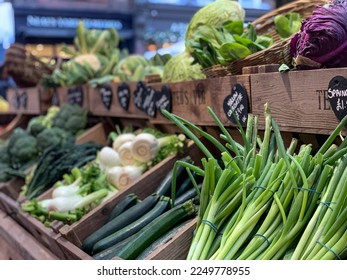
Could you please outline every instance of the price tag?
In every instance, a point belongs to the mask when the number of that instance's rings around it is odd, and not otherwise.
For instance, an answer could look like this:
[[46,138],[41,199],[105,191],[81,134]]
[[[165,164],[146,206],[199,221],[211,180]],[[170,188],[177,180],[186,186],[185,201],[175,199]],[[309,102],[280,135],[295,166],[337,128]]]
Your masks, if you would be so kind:
[[327,95],[333,111],[338,120],[341,121],[347,114],[347,79],[341,76],[335,76],[329,83],[328,93]]
[[136,89],[134,93],[134,100],[135,106],[139,109],[143,110],[142,105],[143,104],[146,93],[146,89],[143,83],[141,82],[139,82]]
[[78,87],[69,88],[68,91],[67,95],[68,99],[68,103],[73,104],[74,104],[78,105],[82,107],[83,105],[83,90],[82,86],[76,86]]
[[123,84],[118,85],[117,92],[118,99],[121,106],[121,107],[127,111],[129,107],[130,101],[130,88],[128,84],[126,83],[121,83]]
[[248,98],[246,90],[241,84],[235,84],[232,89],[232,91],[230,95],[229,95],[224,99],[223,106],[224,111],[227,117],[232,123],[237,124],[235,117],[238,119],[241,124],[242,125],[246,125],[248,114],[249,107],[248,104]]
[[16,110],[20,109],[21,107],[25,109],[27,108],[27,93],[26,91],[20,92],[17,90],[16,89],[15,94],[13,100],[13,105]]
[[110,110],[112,103],[113,96],[113,92],[111,86],[107,85],[101,85],[100,87],[99,85],[99,90],[103,105],[104,105],[107,110]]
[[53,94],[51,102],[52,107],[53,106],[59,106],[59,96],[57,88],[54,88],[53,90]]
[[156,103],[156,107],[159,111],[161,114],[161,110],[164,109],[171,113],[172,109],[172,96],[171,91],[169,87],[165,85],[163,85],[161,91],[157,93]]
[[143,100],[142,106],[141,106],[143,111],[150,117],[155,117],[156,115],[157,108],[156,107],[156,93],[155,89],[149,86],[150,87],[146,87],[145,96]]

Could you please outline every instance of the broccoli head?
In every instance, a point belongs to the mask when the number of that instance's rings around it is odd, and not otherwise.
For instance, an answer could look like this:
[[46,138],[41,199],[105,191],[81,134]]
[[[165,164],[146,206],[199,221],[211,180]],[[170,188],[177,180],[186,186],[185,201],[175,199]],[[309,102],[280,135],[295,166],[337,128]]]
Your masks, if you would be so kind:
[[4,163],[0,162],[0,182],[6,182],[10,180],[11,178],[11,176],[6,172],[6,168],[7,169],[11,167],[6,163]]
[[62,146],[69,141],[74,142],[74,138],[72,134],[64,130],[57,127],[52,127],[54,128],[47,128],[37,135],[36,140],[37,138],[39,152],[42,153],[48,148],[52,147],[53,146]]
[[1,147],[0,148],[0,164],[3,163],[10,163],[10,158],[7,151],[7,147],[5,146]]
[[77,105],[67,104],[63,104],[61,107],[59,112],[55,117],[53,121],[53,127],[57,127],[65,130],[75,135],[81,130],[85,128],[87,124],[87,110]]
[[43,122],[44,116],[39,116],[31,119],[28,124],[27,130],[31,135],[36,136],[42,131],[46,128],[43,124]]
[[14,165],[21,165],[37,157],[38,153],[37,145],[37,141],[36,138],[23,130],[23,132],[19,132],[15,133],[12,135],[8,145],[7,150],[11,160],[11,164]]

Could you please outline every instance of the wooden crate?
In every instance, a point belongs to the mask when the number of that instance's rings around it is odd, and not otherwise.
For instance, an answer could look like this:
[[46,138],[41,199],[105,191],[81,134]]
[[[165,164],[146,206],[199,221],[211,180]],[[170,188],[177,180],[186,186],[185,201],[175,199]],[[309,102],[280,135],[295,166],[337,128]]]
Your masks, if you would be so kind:
[[51,101],[53,94],[51,90],[45,90],[41,87],[33,87],[31,88],[9,88],[7,91],[7,99],[10,105],[8,113],[23,114],[34,115],[45,113],[51,105]]
[[[251,96],[249,75],[241,75],[239,76],[230,76],[213,78],[209,79],[174,83],[155,83],[150,85],[158,91],[162,89],[163,85],[167,86],[171,91],[172,105],[172,113],[184,118],[193,123],[199,125],[215,125],[213,119],[207,111],[207,107],[211,107],[212,109],[220,119],[225,126],[232,126],[234,125],[227,117],[223,107],[224,100],[231,95],[234,85],[239,84],[245,89],[249,102],[249,112],[251,112]],[[168,123],[168,120],[163,116],[162,116],[158,108],[158,110],[156,117],[149,120],[153,123]]]
[[[129,188],[119,193],[101,205],[100,205],[87,214],[79,221],[71,225],[66,225],[59,229],[62,237],[58,239],[58,243],[62,248],[66,255],[64,256],[68,259],[91,259],[91,257],[83,251],[80,248],[84,239],[94,231],[102,226],[105,222],[110,212],[120,199],[129,194],[134,193],[141,199],[143,199],[154,192],[158,185],[167,173],[168,171],[172,169],[174,164],[178,158],[177,156],[166,159],[147,172]],[[202,156],[200,151],[194,143],[187,150],[186,154],[189,154],[197,164],[199,164]]]
[[88,110],[89,110],[89,102],[88,95],[89,87],[86,83],[82,85],[78,85],[70,87],[61,87],[53,90],[53,97],[52,102],[51,104],[60,106],[61,105],[65,103],[76,104]]
[[252,111],[254,115],[260,115],[259,124],[260,128],[264,128],[264,104],[268,102],[273,116],[277,122],[282,131],[307,133],[318,134],[330,134],[339,123],[332,110],[328,98],[328,88],[330,80],[336,76],[347,76],[347,68],[340,68],[338,69],[327,69],[299,71],[292,71],[285,73],[272,72],[274,73],[253,74],[250,79],[251,83],[252,99]]
[[38,244],[45,248],[49,251],[57,258],[63,258],[64,256],[63,252],[61,251],[61,247],[58,246],[56,241],[60,236],[60,234],[53,231],[53,229],[45,227],[41,222],[32,217],[27,213],[21,211],[19,203],[8,197],[4,194],[0,192],[0,202],[5,208],[7,213],[10,213],[10,217],[15,221],[29,233],[36,240]]
[[30,234],[24,229],[15,222],[11,217],[6,215],[4,212],[0,211],[0,259],[5,260],[54,260],[58,259],[53,253],[43,246]]
[[[17,114],[5,128],[5,129],[2,130],[0,134],[0,139],[8,139],[16,128],[20,127],[21,128],[26,128],[29,121],[30,117],[21,113],[19,114]],[[1,119],[1,114],[0,117]]]
[[[138,82],[130,82],[126,83],[109,83],[96,88],[90,87],[88,92],[90,105],[89,109],[92,114],[96,116],[108,116],[115,117],[130,118],[147,119],[147,115],[141,110],[135,106],[134,99],[134,93],[138,85]],[[130,95],[128,107],[126,110],[126,106],[122,107],[118,95],[119,97],[118,91],[123,87],[127,88],[126,94]]]

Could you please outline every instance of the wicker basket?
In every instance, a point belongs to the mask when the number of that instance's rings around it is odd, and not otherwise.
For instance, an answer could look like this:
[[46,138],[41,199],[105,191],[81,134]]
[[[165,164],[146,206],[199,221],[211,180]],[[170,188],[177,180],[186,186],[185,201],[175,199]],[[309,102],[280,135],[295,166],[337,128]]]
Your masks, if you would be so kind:
[[19,44],[12,44],[6,53],[5,63],[4,63],[9,75],[13,78],[17,85],[17,86],[22,88],[27,87],[33,87],[37,86],[44,75],[52,73],[52,68],[48,65],[41,61],[36,57],[26,50],[24,46]]
[[[326,4],[329,0],[299,0],[287,4],[264,15],[252,22],[258,34],[268,34],[272,36],[274,41],[273,45],[267,49],[255,53],[246,57],[246,58],[234,61],[226,66],[216,65],[203,70],[206,76],[210,78],[218,76],[235,75],[241,75],[243,67],[271,64],[291,64],[292,58],[289,52],[289,47],[291,38],[281,39],[275,29],[274,22],[274,17],[279,14],[286,15],[293,12],[299,13],[303,19],[304,19],[311,15],[316,6]],[[223,71],[220,70],[222,67]]]

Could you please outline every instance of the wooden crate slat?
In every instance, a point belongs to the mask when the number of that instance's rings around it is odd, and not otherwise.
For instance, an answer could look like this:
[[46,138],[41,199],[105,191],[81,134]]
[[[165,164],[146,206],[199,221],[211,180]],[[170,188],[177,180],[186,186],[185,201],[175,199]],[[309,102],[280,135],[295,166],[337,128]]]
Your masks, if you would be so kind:
[[[4,212],[0,211],[0,233],[1,253],[3,254],[0,258],[12,259],[35,260],[53,260],[58,259],[55,255],[41,244],[31,235],[27,231],[21,227],[13,220],[8,216],[6,216]],[[7,256],[2,253],[6,252]]]
[[275,73],[257,74],[251,75],[252,107],[252,111],[254,115],[260,115],[259,124],[260,128],[264,128],[264,103],[269,102],[272,115],[277,122],[281,130],[285,131],[294,132],[325,134],[330,134],[339,123],[332,110],[327,96],[328,86],[331,79],[337,75],[347,76],[347,68],[341,68],[337,69],[327,69],[299,71],[293,71],[286,73]]

